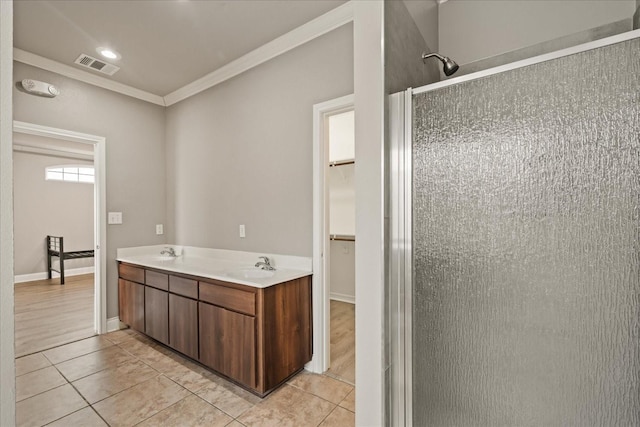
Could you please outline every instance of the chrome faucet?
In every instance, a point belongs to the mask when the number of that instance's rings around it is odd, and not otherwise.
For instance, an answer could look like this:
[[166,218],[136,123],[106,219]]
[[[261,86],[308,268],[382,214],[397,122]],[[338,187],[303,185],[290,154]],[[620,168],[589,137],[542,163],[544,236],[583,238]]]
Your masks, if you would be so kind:
[[265,261],[260,261],[255,264],[255,267],[259,267],[264,270],[267,270],[272,271],[276,269],[272,266],[271,266],[269,258],[265,256],[260,256],[259,258],[264,260]]
[[177,255],[173,247],[164,247],[166,248],[159,253],[162,255],[166,254],[173,257],[177,257]]

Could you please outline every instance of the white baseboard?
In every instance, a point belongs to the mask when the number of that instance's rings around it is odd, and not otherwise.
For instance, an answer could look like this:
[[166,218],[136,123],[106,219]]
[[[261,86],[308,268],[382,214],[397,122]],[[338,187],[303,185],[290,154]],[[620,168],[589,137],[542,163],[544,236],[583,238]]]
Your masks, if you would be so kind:
[[[14,278],[14,283],[19,283],[32,281],[39,280],[44,280],[48,278],[47,272],[42,272],[38,273],[34,273],[21,275],[16,275]],[[93,273],[95,272],[95,266],[88,266],[90,267],[85,267],[69,269],[65,269],[65,277],[67,277]],[[52,278],[58,278],[60,275],[56,272],[52,272]]]
[[355,297],[354,295],[350,295],[331,292],[329,296],[330,299],[352,304],[355,304]]
[[120,321],[118,316],[107,319],[107,332],[111,332],[116,331],[121,329],[121,326]]

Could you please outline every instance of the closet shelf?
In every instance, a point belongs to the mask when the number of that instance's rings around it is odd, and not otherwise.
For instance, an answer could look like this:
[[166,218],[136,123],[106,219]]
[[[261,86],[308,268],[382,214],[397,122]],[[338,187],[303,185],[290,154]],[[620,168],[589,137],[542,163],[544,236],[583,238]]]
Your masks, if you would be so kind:
[[353,160],[348,160],[334,161],[329,163],[329,167],[333,167],[347,165],[354,164],[355,162],[355,160],[351,159]]
[[341,241],[354,241],[355,243],[355,236],[353,235],[346,235],[330,234],[330,240]]

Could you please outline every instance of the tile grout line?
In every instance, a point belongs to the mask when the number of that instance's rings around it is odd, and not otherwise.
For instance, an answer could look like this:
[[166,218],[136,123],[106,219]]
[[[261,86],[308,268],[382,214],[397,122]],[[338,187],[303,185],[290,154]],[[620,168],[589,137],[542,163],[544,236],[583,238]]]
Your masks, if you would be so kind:
[[[74,385],[74,384],[67,379],[62,372],[58,369],[56,365],[53,365],[54,367],[73,389],[87,404],[90,409],[94,412],[95,412],[98,417],[104,421],[107,426],[109,426],[109,424],[98,412],[92,405],[84,396]],[[85,407],[66,415],[65,416],[60,418],[61,419],[85,408],[87,407]],[[58,420],[55,420],[51,422],[54,422]]]
[[[116,347],[132,359],[117,364],[112,367],[106,367],[95,372],[76,379],[77,382],[82,379],[109,369],[116,369],[124,364],[129,362],[134,363],[138,362],[149,368],[156,373],[153,377],[124,389],[91,404],[75,386],[60,370],[56,364],[52,363],[50,359],[44,355],[44,349],[41,353],[45,358],[56,370],[59,373],[66,383],[57,387],[62,387],[67,384],[71,385],[72,389],[86,402],[86,406],[63,416],[48,423],[52,423],[88,407],[107,425],[109,424],[96,409],[94,405],[112,397],[122,393],[132,388],[156,378],[163,377],[187,392],[185,397],[139,421],[136,425],[146,421],[161,412],[176,405],[191,396],[195,396],[209,405],[227,416],[231,419],[227,425],[236,422],[244,426],[244,424],[238,419],[258,405],[247,401],[252,406],[236,416],[231,415],[211,402],[205,399],[198,394],[208,387],[205,385],[198,388],[193,391],[178,382],[181,377],[174,379],[168,376],[167,373],[155,368],[146,360],[123,347],[122,345],[133,344],[132,341],[135,341],[141,345],[159,353],[160,355],[168,358],[189,371],[197,374],[201,377],[210,380],[207,375],[192,369],[180,361],[185,358],[178,354],[179,360],[174,359],[171,354],[166,354],[159,349],[153,346],[153,341],[148,342],[139,340],[134,335],[130,335],[130,337],[121,342],[115,342],[105,336],[105,338],[111,345],[59,362],[61,364],[72,360],[114,347]],[[355,414],[353,411],[342,406],[341,405],[351,393],[355,391],[355,386],[341,379],[335,378],[325,374],[318,375],[346,385],[351,388],[342,399],[337,403],[332,402],[323,397],[318,395],[299,386],[286,382],[283,385],[291,386],[295,389],[326,402],[333,406],[326,416],[322,418],[318,425],[322,424],[339,407]],[[215,372],[211,372],[212,376],[220,378]],[[266,401],[268,397],[262,398],[259,403]],[[210,381],[214,384],[220,385],[214,381]],[[48,367],[40,368],[45,369]]]

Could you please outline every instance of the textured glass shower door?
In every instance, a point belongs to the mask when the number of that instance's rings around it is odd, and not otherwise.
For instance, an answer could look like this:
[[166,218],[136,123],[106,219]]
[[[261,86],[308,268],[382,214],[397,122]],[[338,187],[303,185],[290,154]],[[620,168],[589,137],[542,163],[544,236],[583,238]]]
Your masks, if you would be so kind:
[[412,417],[414,426],[477,425],[640,425],[640,38],[417,94],[413,98],[413,265],[412,330]]

